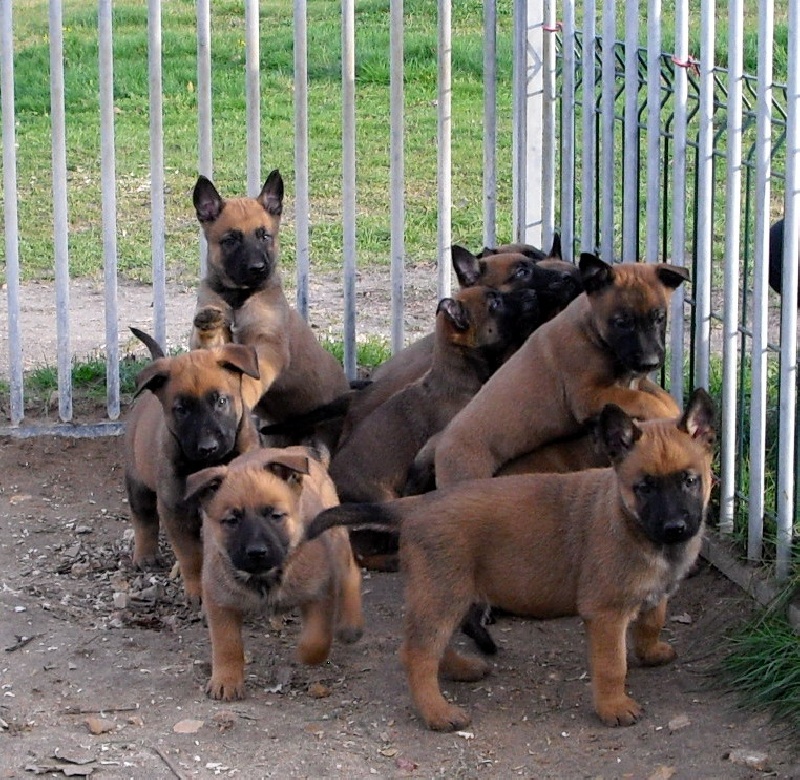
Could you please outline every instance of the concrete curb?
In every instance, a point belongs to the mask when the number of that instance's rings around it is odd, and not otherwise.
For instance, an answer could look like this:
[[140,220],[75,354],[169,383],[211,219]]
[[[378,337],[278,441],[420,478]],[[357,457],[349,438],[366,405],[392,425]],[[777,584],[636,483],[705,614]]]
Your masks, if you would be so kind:
[[[762,606],[768,606],[781,592],[781,588],[767,577],[755,567],[741,562],[735,554],[733,543],[713,533],[708,533],[704,539],[701,555],[729,579],[741,587]],[[796,598],[787,608],[787,616],[796,633],[800,634],[800,599]]]

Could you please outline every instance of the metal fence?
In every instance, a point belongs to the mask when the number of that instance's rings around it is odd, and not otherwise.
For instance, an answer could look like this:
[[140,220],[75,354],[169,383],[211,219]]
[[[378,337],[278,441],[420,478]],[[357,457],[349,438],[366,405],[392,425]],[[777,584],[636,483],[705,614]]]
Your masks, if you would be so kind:
[[[744,0],[727,1],[728,36],[724,54],[716,53],[715,2],[707,0],[691,15],[688,0],[677,0],[667,25],[660,0],[636,3],[510,0],[513,19],[512,219],[516,239],[547,247],[558,229],[568,258],[582,250],[598,251],[603,258],[670,262],[692,266],[692,286],[675,294],[672,308],[670,358],[663,380],[679,401],[690,386],[711,386],[722,400],[719,531],[746,537],[748,559],[773,565],[779,581],[797,572],[796,473],[797,263],[783,265],[783,299],[776,299],[767,286],[768,228],[778,215],[786,218],[785,255],[797,258],[800,217],[800,10],[792,0],[760,0],[756,17],[757,74],[745,73]],[[3,195],[10,425],[3,432],[19,435],[37,431],[24,419],[24,403],[15,139],[13,2],[0,3],[0,66],[3,126]],[[54,255],[60,420],[64,431],[81,434],[72,424],[69,276],[64,67],[61,0],[49,0]],[[116,244],[113,20],[111,0],[97,1],[102,157],[102,210],[109,419],[84,428],[86,433],[118,432],[120,408]],[[344,330],[344,364],[350,377],[355,371],[357,207],[355,97],[355,0],[341,4],[342,177]],[[402,0],[391,0],[388,5],[390,37],[389,123],[392,347],[404,344],[403,316],[405,288],[404,9]],[[164,343],[165,253],[161,0],[149,0],[150,152],[154,336]],[[438,0],[437,161],[437,283],[440,296],[449,292],[452,208],[451,155],[453,89],[451,0]],[[295,126],[295,225],[298,309],[307,312],[310,259],[308,125],[308,53],[306,1],[293,2]],[[495,244],[497,208],[497,98],[496,57],[498,0],[484,0],[483,242]],[[244,0],[245,61],[248,193],[258,192],[261,173],[261,94],[259,66],[259,3]],[[213,168],[211,110],[211,0],[196,0],[198,172],[211,176]],[[776,23],[787,30],[786,84],[776,85],[773,67]]]

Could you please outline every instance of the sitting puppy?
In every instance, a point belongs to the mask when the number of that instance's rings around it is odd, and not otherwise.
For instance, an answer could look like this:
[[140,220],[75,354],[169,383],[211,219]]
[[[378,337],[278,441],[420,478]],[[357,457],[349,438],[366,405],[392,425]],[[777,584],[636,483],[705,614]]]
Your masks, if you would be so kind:
[[[180,566],[186,596],[191,603],[199,600],[202,553],[199,518],[196,505],[184,499],[186,479],[190,474],[210,466],[227,463],[238,455],[259,446],[258,432],[253,422],[250,409],[244,399],[249,383],[257,385],[259,377],[257,358],[254,348],[242,345],[227,344],[206,350],[195,350],[170,357],[160,357],[139,372],[135,396],[140,396],[127,422],[123,446],[125,455],[125,481],[134,530],[134,564],[144,569],[157,563],[159,526],[161,522]],[[161,352],[160,345],[146,342],[154,355]]]
[[444,700],[436,678],[439,673],[456,680],[478,680],[489,671],[484,661],[462,656],[447,642],[471,604],[478,598],[522,616],[541,618],[580,615],[586,630],[595,711],[606,726],[631,725],[641,716],[641,706],[626,694],[626,632],[631,626],[635,656],[645,665],[663,664],[675,659],[676,651],[659,637],[666,615],[667,602],[699,554],[712,484],[711,466],[715,441],[713,404],[706,391],[694,391],[681,418],[638,423],[615,404],[606,405],[599,416],[598,435],[614,467],[563,474],[523,475],[468,481],[427,494],[379,504],[347,504],[322,512],[306,529],[309,540],[335,526],[394,528],[400,534],[400,562],[406,574],[405,627],[402,657],[415,706],[430,729],[447,731],[464,728],[470,723],[470,714]]
[[[264,418],[277,422],[301,414],[327,403],[348,390],[349,386],[341,365],[321,344],[297,310],[290,306],[283,290],[278,266],[280,220],[282,212],[284,188],[281,174],[275,169],[268,176],[258,197],[222,199],[211,181],[200,175],[193,192],[194,207],[208,245],[207,275],[200,285],[191,341],[191,347],[209,346],[230,341],[254,346],[258,353],[260,380],[255,396],[248,399],[249,404]],[[334,441],[326,437],[325,444],[330,448]]]
[[306,524],[323,509],[339,504],[336,492],[324,465],[308,447],[293,447],[282,449],[261,449],[235,459],[229,465],[206,469],[188,477],[186,500],[199,500],[203,522],[203,599],[212,645],[212,675],[206,690],[213,699],[241,699],[244,695],[244,655],[241,626],[246,612],[301,610],[303,624],[297,652],[302,663],[319,664],[327,660],[334,633],[346,643],[357,641],[363,632],[360,571],[354,562],[346,530],[337,528],[300,547]]

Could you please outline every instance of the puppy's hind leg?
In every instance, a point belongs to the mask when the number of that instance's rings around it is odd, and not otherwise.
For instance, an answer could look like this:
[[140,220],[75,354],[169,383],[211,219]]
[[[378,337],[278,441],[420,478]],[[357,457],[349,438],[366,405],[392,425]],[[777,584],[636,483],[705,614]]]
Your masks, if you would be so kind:
[[[462,604],[452,603],[459,601],[458,597],[437,599],[435,594],[429,592],[430,583],[421,581],[407,588],[405,641],[401,650],[401,659],[405,667],[412,698],[418,711],[430,729],[438,731],[452,731],[466,727],[470,722],[471,718],[468,712],[447,702],[442,695],[438,682],[438,674],[443,664],[449,671],[468,673],[462,658],[448,647],[449,639],[469,605],[469,597]],[[475,679],[474,675],[468,675],[466,679]],[[413,575],[409,572],[409,581]],[[462,674],[458,679],[465,679]]]
[[329,595],[324,598],[301,605],[302,628],[298,646],[298,655],[302,663],[309,665],[318,665],[327,660],[333,640],[333,627],[335,611],[335,602],[333,596]]
[[353,643],[359,640],[363,634],[364,625],[362,607],[361,580],[361,573],[353,558],[348,544],[346,549],[347,561],[343,580],[339,585],[339,606],[336,635],[339,640],[348,643]]

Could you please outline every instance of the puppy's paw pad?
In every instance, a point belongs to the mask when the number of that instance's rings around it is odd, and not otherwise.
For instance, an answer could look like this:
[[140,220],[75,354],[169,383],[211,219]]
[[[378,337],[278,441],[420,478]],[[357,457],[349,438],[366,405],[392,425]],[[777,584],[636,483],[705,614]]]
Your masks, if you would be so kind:
[[439,708],[435,711],[424,715],[425,722],[431,730],[443,732],[449,732],[462,729],[470,724],[471,718],[466,711],[453,705],[446,705],[445,707]]
[[359,625],[349,625],[347,626],[341,626],[337,632],[337,638],[342,642],[346,644],[352,644],[360,640],[363,635],[363,626]]
[[245,698],[244,682],[243,679],[217,679],[212,677],[206,685],[206,694],[211,698],[217,700],[228,701],[241,700]]
[[197,329],[205,331],[210,330],[215,330],[219,328],[225,327],[226,323],[225,313],[220,309],[213,307],[206,307],[196,312],[193,323]]
[[656,666],[669,663],[677,657],[677,653],[674,648],[665,642],[659,642],[646,650],[641,652],[638,657],[643,666]]
[[597,707],[597,713],[604,724],[612,727],[633,725],[641,716],[643,711],[640,705],[634,700],[626,696],[617,701],[602,704]]

